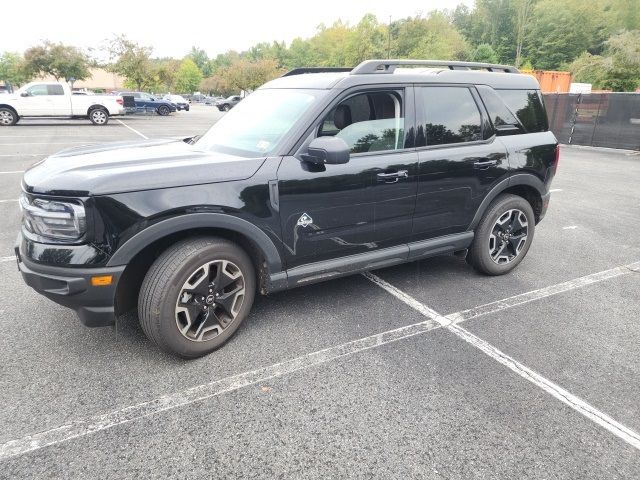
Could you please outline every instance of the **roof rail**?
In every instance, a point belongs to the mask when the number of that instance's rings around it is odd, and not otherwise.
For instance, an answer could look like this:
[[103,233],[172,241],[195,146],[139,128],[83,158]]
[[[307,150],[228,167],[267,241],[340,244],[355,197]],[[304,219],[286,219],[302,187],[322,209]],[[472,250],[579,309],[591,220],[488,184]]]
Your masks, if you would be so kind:
[[338,72],[351,72],[353,68],[341,67],[303,67],[301,68],[297,68],[283,74],[282,77],[291,76],[310,73],[315,73]]
[[493,72],[520,73],[518,69],[512,66],[495,64],[459,61],[431,60],[394,59],[392,60],[370,60],[364,61],[351,70],[351,74],[389,74],[393,73],[396,67],[400,65],[438,67],[445,67],[451,70],[458,70],[481,69]]

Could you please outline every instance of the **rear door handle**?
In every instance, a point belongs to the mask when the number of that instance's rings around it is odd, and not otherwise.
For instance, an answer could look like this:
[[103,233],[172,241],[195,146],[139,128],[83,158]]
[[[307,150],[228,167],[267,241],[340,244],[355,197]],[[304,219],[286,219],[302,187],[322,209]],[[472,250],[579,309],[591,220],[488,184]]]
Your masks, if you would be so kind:
[[399,179],[404,178],[408,178],[408,170],[400,170],[396,172],[386,173],[378,173],[377,178],[379,182],[390,183],[396,183]]
[[473,163],[475,169],[482,169],[480,170],[488,169],[489,167],[497,165],[498,161],[495,159],[488,159],[484,158],[486,159],[481,159],[474,162],[474,165]]

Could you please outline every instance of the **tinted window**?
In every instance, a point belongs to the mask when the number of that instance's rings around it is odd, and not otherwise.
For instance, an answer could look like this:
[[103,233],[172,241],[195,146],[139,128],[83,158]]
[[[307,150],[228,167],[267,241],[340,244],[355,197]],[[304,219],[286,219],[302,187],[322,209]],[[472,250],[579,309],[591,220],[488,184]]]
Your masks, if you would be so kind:
[[31,96],[35,96],[48,95],[48,90],[46,85],[36,85],[29,87],[27,91]]
[[527,132],[539,132],[548,130],[548,126],[546,113],[539,91],[535,90],[496,90],[499,96],[503,99],[506,104],[517,116],[523,125]]
[[[504,102],[492,88],[487,86],[476,86],[479,92],[494,126],[498,127],[508,125],[519,126],[520,124],[516,118],[507,107]],[[520,128],[512,133],[522,133],[522,129]]]
[[47,87],[48,95],[64,95],[64,91],[62,86],[60,85],[48,85]]
[[423,114],[423,123],[420,128],[424,131],[418,134],[426,136],[426,145],[438,145],[477,141],[482,139],[481,116],[474,98],[468,88],[460,87],[423,87],[419,89],[420,94],[421,110]]
[[343,139],[350,148],[351,153],[361,153],[401,149],[404,148],[404,111],[400,92],[394,91],[382,91],[358,94],[348,98],[332,109],[325,117],[320,125],[319,136],[336,136]]

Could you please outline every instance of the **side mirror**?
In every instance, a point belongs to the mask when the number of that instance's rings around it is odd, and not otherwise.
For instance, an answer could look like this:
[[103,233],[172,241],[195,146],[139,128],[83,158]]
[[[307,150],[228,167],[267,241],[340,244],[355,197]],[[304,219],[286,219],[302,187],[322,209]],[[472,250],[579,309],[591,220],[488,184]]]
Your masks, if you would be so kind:
[[26,97],[30,96],[30,95],[28,91],[25,91],[20,94],[22,97]]
[[317,164],[343,164],[348,162],[350,158],[350,149],[346,142],[341,138],[333,136],[316,137],[311,141],[308,147],[307,153],[301,156],[306,161]]

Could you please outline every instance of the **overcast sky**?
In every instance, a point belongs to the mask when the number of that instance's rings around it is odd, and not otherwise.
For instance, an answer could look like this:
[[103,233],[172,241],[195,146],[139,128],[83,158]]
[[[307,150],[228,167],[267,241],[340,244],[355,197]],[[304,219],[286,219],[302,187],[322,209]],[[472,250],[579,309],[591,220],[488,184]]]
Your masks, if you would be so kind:
[[474,0],[322,0],[318,2],[294,0],[285,1],[277,0],[226,2],[218,4],[204,0],[183,0],[166,4],[162,2],[144,2],[117,0],[84,3],[44,0],[31,0],[26,4],[14,3],[10,9],[4,11],[10,21],[3,22],[0,37],[0,51],[22,51],[44,39],[84,47],[98,48],[106,39],[122,32],[136,42],[154,47],[154,56],[180,58],[187,54],[193,45],[203,48],[211,56],[233,49],[241,51],[259,42],[276,40],[289,42],[296,37],[311,37],[320,23],[330,24],[340,18],[354,25],[367,12],[375,14],[381,22],[388,22],[390,14],[394,18],[424,14],[433,9],[453,8],[461,2],[471,6]]

